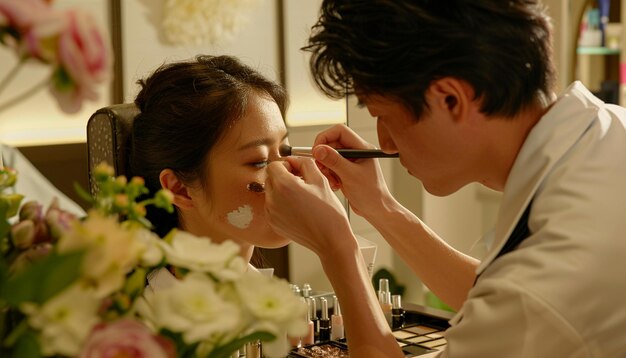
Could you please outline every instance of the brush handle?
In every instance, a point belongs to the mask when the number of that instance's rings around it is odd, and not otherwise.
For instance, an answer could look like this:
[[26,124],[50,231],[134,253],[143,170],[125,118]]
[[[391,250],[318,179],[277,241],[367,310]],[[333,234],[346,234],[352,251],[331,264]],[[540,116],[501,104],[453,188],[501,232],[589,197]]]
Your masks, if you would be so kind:
[[399,156],[398,153],[391,153],[393,154],[386,153],[381,150],[377,149],[369,149],[365,150],[357,149],[336,149],[339,154],[346,158],[395,158]]
[[[398,153],[388,154],[379,149],[336,149],[339,154],[346,158],[350,158],[354,159],[361,158],[394,158],[399,156]],[[281,147],[281,155],[303,156],[312,157],[312,147],[285,147],[283,150]]]

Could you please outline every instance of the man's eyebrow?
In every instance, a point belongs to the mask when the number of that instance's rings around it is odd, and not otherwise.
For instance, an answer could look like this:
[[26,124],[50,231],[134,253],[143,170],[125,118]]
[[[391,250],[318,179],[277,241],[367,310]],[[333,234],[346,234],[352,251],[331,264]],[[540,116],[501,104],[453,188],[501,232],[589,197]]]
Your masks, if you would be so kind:
[[[264,146],[268,146],[274,143],[275,142],[273,138],[261,138],[249,142],[239,147],[238,150],[243,150],[255,147]],[[290,132],[286,132],[284,136],[280,139],[283,141],[288,137],[289,133]]]

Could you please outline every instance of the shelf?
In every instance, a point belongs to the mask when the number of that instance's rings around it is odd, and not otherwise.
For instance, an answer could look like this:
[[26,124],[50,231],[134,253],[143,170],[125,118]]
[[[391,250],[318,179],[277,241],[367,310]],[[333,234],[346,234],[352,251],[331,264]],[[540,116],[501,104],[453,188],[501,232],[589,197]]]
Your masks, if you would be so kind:
[[620,49],[615,49],[603,47],[578,47],[577,50],[577,54],[582,55],[617,55],[621,53]]

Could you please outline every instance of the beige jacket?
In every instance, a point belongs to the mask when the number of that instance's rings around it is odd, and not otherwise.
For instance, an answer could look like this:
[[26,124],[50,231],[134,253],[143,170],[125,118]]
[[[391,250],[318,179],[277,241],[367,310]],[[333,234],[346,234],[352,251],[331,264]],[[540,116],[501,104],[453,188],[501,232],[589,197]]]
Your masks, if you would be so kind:
[[[446,334],[448,345],[439,357],[529,357],[533,358],[626,357],[626,109],[601,102],[579,83],[573,83],[531,131],[515,162],[506,185],[489,254],[478,269],[479,278]],[[526,207],[533,200],[528,223],[531,234],[517,249],[494,260]]]

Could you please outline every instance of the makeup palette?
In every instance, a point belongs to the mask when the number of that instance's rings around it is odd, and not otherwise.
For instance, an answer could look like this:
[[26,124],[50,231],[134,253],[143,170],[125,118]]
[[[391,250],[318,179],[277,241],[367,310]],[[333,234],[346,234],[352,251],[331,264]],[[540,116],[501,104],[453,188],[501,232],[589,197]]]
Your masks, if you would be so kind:
[[[399,346],[407,357],[414,357],[444,349],[446,345],[445,331],[449,326],[448,321],[453,317],[453,313],[414,304],[408,304],[405,308],[405,324],[400,328],[396,329],[392,332]],[[288,357],[297,358],[315,358],[338,357],[348,357],[348,346],[345,339],[329,341],[302,347],[292,350]]]

